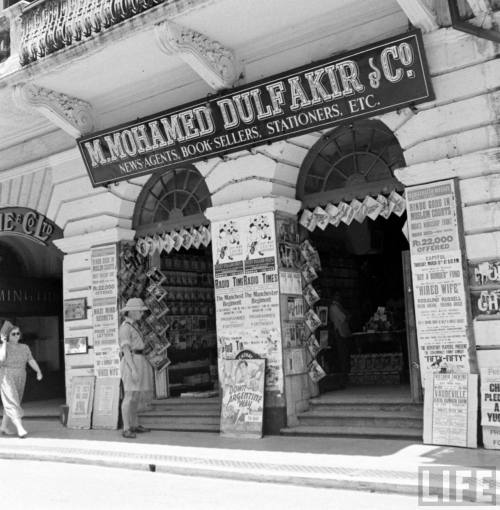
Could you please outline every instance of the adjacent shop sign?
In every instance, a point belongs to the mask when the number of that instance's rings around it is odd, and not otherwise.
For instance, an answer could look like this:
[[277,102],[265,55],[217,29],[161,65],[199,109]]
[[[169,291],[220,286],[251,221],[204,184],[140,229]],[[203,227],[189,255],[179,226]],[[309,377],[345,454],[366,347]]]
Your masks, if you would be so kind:
[[62,303],[62,286],[60,281],[52,279],[23,278],[0,276],[0,314],[10,315],[9,314],[28,316],[32,315],[36,316],[59,315]]
[[472,288],[471,293],[471,299],[472,311],[474,319],[498,319],[500,316],[500,261],[496,260],[492,260],[469,264],[469,281]]
[[448,445],[475,448],[477,444],[478,385],[478,374],[436,373],[426,379],[424,398],[424,444]]
[[120,367],[118,333],[118,315],[117,248],[116,244],[95,247],[91,248],[91,265],[92,285],[91,289],[92,301],[93,336],[94,358],[95,373],[97,377],[120,377]]
[[481,426],[494,427],[500,428],[500,367],[486,367],[483,374],[482,372],[481,383]]
[[264,401],[264,378],[266,361],[262,359],[223,360],[221,376],[222,392],[221,419],[221,434],[230,437],[241,437],[258,438],[262,437]]
[[62,230],[53,222],[43,215],[32,209],[20,207],[10,207],[6,208],[0,208],[0,234],[13,234],[28,238],[36,242],[47,245],[52,241],[63,236]]
[[414,31],[267,78],[219,95],[185,104],[166,111],[80,138],[78,144],[93,186],[103,185],[170,168],[185,162],[194,162],[345,123],[399,109],[407,105],[432,100],[434,96],[431,88],[420,32]]
[[408,187],[406,192],[414,300],[421,372],[422,378],[429,372],[470,372],[469,352],[473,349],[471,336],[468,332],[468,321],[470,313],[467,306],[460,237],[456,181],[448,180],[423,185]]

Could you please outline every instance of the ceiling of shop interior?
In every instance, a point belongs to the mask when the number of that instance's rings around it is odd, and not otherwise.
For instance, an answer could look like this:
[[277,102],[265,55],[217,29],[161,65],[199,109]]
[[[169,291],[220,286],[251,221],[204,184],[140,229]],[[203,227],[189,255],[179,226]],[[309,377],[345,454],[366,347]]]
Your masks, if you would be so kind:
[[[2,76],[2,68],[0,64],[0,151],[0,171],[11,165],[43,156],[43,152],[63,150],[75,146],[71,138],[58,130],[42,116],[20,110],[11,103],[12,86],[17,83],[30,82],[88,101],[97,113],[97,130],[170,108],[215,93],[179,56],[167,56],[158,48],[153,30],[134,31],[126,22],[113,28],[122,34],[108,39],[105,32],[79,44],[79,48],[69,47],[46,57],[9,77]],[[243,76],[240,85],[405,31],[409,24],[396,0],[272,0],[254,0],[250,1],[221,0],[207,3],[176,17],[173,21],[202,33],[234,51],[243,68]],[[44,137],[49,140],[47,148],[39,142]],[[21,152],[15,147],[23,143]]]

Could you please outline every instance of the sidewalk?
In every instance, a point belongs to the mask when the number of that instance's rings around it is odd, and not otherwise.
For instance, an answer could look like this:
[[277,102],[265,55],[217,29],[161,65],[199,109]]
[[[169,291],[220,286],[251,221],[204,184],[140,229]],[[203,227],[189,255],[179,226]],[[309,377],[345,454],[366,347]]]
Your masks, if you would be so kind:
[[494,451],[423,445],[401,440],[267,436],[259,440],[222,438],[219,434],[157,431],[140,435],[134,440],[123,439],[120,431],[94,430],[71,430],[64,427],[55,419],[32,418],[25,422],[30,436],[22,440],[14,436],[0,436],[0,458],[67,462],[180,474],[265,482],[284,483],[314,487],[340,488],[410,494],[418,494],[418,467],[426,465],[443,465],[455,467],[494,467],[500,470],[500,455]]

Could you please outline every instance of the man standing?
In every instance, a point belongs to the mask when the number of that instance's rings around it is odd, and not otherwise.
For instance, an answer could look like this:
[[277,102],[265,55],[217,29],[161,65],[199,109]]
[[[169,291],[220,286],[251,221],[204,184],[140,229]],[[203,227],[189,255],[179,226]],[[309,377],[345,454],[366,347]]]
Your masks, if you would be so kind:
[[339,291],[335,291],[329,309],[330,334],[329,342],[336,354],[337,366],[341,376],[341,387],[345,388],[347,384],[350,370],[350,342],[352,333],[349,324],[349,314],[343,306],[341,296]]
[[149,432],[149,430],[138,423],[138,409],[141,398],[144,394],[153,390],[153,369],[146,359],[143,353],[145,345],[141,333],[136,325],[147,308],[141,298],[130,298],[122,310],[126,316],[119,329],[119,340],[121,355],[120,366],[124,392],[124,398],[121,405],[123,424],[123,438],[135,438],[137,433]]

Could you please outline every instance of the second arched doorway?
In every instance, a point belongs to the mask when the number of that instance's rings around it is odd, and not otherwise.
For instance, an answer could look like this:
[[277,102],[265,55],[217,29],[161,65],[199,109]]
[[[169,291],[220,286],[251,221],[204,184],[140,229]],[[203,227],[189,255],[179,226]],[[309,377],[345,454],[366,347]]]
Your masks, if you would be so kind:
[[322,268],[319,279],[312,283],[320,298],[316,306],[325,320],[317,332],[319,343],[323,348],[320,361],[327,374],[320,384],[322,391],[347,388],[354,392],[378,392],[411,397],[415,402],[422,398],[418,370],[411,371],[412,351],[416,346],[410,308],[413,302],[406,296],[407,280],[410,276],[408,242],[404,234],[406,215],[404,203],[404,186],[394,177],[394,170],[405,165],[403,152],[393,133],[379,120],[364,120],[328,131],[313,145],[302,164],[297,185],[297,197],[303,204],[300,220],[311,243],[319,252]]

